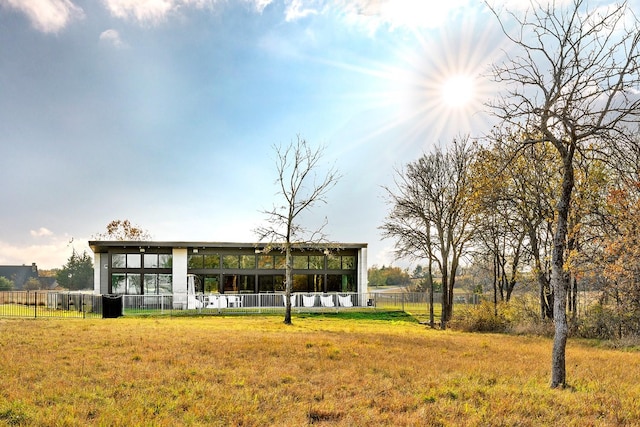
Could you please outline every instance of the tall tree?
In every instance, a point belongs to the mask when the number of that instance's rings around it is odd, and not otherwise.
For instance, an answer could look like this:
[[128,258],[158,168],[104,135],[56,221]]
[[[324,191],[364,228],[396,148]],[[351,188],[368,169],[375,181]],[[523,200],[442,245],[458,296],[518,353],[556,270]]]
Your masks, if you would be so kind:
[[472,168],[478,222],[481,229],[476,235],[476,242],[481,256],[492,258],[497,303],[498,291],[508,301],[516,282],[520,262],[529,261],[537,279],[540,291],[540,310],[542,318],[553,317],[552,306],[553,294],[549,285],[550,267],[547,261],[551,252],[551,223],[553,219],[553,196],[559,183],[558,164],[553,155],[553,148],[548,144],[539,144],[522,147],[519,135],[511,135],[507,140],[497,135],[491,139],[490,144],[481,150]]
[[319,174],[325,148],[321,146],[314,148],[309,145],[307,141],[298,135],[296,140],[285,146],[275,146],[277,179],[278,195],[283,200],[274,204],[272,209],[263,211],[267,218],[267,225],[259,227],[255,231],[260,242],[268,241],[266,250],[277,249],[285,253],[285,324],[291,324],[291,299],[293,280],[293,269],[292,248],[304,249],[309,246],[328,242],[324,229],[327,219],[318,228],[309,229],[302,224],[301,215],[319,203],[326,203],[326,196],[329,190],[334,187],[340,178],[338,171],[333,166],[328,168],[324,174]]
[[108,240],[131,241],[142,241],[151,240],[152,236],[149,231],[144,229],[139,226],[131,224],[130,220],[121,220],[114,220],[107,224],[105,232],[96,234],[94,238],[98,240]]
[[92,289],[94,285],[94,277],[92,257],[85,251],[81,254],[80,254],[74,249],[66,264],[57,272],[56,279],[59,284],[65,288],[71,290]]
[[549,143],[554,147],[561,166],[561,187],[556,200],[551,275],[551,284],[554,294],[553,310],[555,330],[551,364],[551,388],[566,386],[566,346],[568,335],[566,304],[570,276],[565,266],[569,219],[575,180],[575,154],[580,153],[586,158],[593,158],[606,151],[610,156],[616,149],[616,143],[634,143],[629,125],[637,122],[640,115],[640,99],[637,95],[640,84],[638,69],[640,62],[640,33],[638,21],[625,3],[611,7],[587,10],[586,0],[572,0],[568,6],[556,6],[555,2],[532,4],[532,8],[523,14],[511,12],[505,17],[492,8],[514,50],[503,64],[495,64],[493,72],[496,80],[504,86],[504,93],[490,105],[495,115],[509,128],[525,135],[522,145]]
[[380,228],[384,238],[395,238],[395,253],[398,258],[428,259],[428,279],[432,284],[431,271],[432,263],[436,265],[442,277],[442,328],[451,319],[453,312],[453,292],[458,266],[473,235],[471,187],[468,173],[474,154],[474,148],[467,136],[453,141],[445,151],[438,148],[432,153],[423,156],[416,161],[408,164],[404,170],[397,171],[396,188],[385,187],[388,203],[391,209]]

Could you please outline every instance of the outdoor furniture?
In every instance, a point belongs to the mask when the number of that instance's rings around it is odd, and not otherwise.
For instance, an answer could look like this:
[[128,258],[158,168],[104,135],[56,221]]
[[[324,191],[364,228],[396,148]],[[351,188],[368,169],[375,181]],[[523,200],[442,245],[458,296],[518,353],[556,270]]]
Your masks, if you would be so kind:
[[218,303],[217,308],[227,308],[228,306],[227,299],[224,295],[220,295],[218,298]]
[[338,299],[340,306],[345,307],[353,307],[353,304],[351,300],[351,295],[341,296],[339,294]]
[[[295,305],[295,295],[292,294],[290,297],[291,305],[293,308]],[[286,294],[282,294],[283,300],[284,305],[286,306]]]
[[203,305],[202,301],[198,300],[195,295],[188,295],[188,299],[187,304],[188,304],[187,308],[190,309],[199,309],[203,307]]
[[233,296],[226,296],[229,308],[230,307],[242,307],[242,300],[241,296],[235,295],[231,295]]
[[315,303],[315,295],[304,295],[302,296],[303,300],[303,303],[304,307],[314,307]]
[[218,299],[217,296],[213,295],[209,295],[205,297],[205,301],[206,305],[205,308],[217,308]]
[[323,296],[321,295],[320,297],[321,303],[323,307],[334,307],[335,305],[332,296],[330,295]]

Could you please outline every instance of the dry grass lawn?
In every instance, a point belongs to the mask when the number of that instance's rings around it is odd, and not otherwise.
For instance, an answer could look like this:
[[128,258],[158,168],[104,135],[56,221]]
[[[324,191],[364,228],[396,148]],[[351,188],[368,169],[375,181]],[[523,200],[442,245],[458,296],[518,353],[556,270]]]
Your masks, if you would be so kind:
[[239,317],[0,320],[0,425],[75,426],[309,426],[627,426],[640,425],[640,357],[638,353],[601,349],[587,342],[569,341],[567,355],[570,390],[549,390],[551,340],[542,338],[432,331],[406,317],[347,319],[331,315],[294,317],[294,326],[283,325],[281,316]]

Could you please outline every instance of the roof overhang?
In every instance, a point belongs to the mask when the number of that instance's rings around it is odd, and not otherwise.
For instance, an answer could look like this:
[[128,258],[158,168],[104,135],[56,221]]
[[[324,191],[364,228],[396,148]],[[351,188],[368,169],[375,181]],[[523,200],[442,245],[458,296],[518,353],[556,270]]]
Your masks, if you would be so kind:
[[[284,243],[268,243],[216,242],[195,242],[173,241],[129,241],[115,240],[113,241],[88,241],[89,246],[94,253],[105,253],[114,248],[143,248],[147,249],[156,248],[170,248],[187,249],[191,248],[206,249],[246,249],[263,250],[266,248],[271,248],[277,250],[283,247]],[[351,249],[362,249],[367,247],[367,243],[348,243],[328,242],[326,243],[292,243],[292,247],[296,249],[328,249],[332,250]]]

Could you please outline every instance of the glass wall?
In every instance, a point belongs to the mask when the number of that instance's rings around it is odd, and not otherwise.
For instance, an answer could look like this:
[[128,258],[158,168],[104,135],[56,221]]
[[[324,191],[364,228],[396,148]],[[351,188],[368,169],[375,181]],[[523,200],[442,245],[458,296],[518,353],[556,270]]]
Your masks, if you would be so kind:
[[145,294],[149,295],[172,294],[173,290],[172,281],[172,255],[164,253],[146,253],[137,252],[133,253],[110,253],[110,260],[111,278],[110,289],[110,293],[115,294],[140,295]]
[[[254,248],[235,248],[227,249],[201,247],[187,250],[187,273],[197,276],[195,292],[208,294],[215,293],[257,293],[284,292],[286,256],[278,251],[271,253],[256,253]],[[172,294],[172,278],[173,256],[160,248],[141,250],[131,248],[127,250],[114,250],[109,253],[110,285],[110,293],[141,295]],[[310,250],[293,254],[292,263],[294,274],[292,288],[293,292],[357,292],[357,259],[355,250],[348,250],[326,254],[319,251]]]

